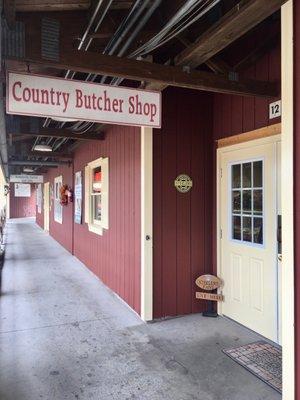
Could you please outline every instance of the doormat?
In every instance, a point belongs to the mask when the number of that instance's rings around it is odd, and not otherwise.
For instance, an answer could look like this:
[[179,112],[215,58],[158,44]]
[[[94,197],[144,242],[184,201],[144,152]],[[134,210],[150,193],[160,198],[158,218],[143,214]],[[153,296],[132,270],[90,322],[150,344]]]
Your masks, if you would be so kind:
[[274,389],[280,393],[282,393],[282,349],[264,341],[258,341],[253,343],[236,348],[224,349],[223,352],[232,359],[255,375]]

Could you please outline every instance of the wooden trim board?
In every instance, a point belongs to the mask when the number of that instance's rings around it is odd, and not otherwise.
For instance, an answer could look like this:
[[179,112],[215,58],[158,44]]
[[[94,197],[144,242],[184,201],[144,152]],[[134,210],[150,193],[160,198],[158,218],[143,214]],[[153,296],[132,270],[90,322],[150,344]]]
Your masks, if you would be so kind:
[[281,123],[277,123],[279,124],[276,124],[265,127],[252,131],[240,134],[225,138],[217,140],[217,147],[220,148],[237,144],[242,143],[253,140],[281,134]]

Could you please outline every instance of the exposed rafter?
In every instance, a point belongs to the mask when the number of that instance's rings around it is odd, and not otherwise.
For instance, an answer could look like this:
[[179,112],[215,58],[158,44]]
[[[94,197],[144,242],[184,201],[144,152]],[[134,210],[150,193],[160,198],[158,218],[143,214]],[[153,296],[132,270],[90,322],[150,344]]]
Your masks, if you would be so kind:
[[215,24],[209,29],[193,44],[176,57],[175,62],[176,65],[188,65],[194,68],[204,63],[236,40],[258,24],[278,10],[288,0],[242,0],[233,9],[226,14]]
[[64,53],[59,62],[36,59],[19,60],[16,66],[20,70],[27,70],[28,65],[40,65],[61,70],[70,70],[101,75],[111,76],[140,81],[149,81],[157,84],[168,85],[199,90],[250,96],[275,97],[278,95],[278,89],[276,84],[261,81],[249,80],[231,80],[224,76],[202,71],[192,70],[185,71],[180,67],[176,67],[151,63],[130,59],[88,52],[78,51],[73,51],[68,53]]
[[[231,44],[258,24],[278,10],[288,0],[242,0],[231,10],[227,13],[216,23],[209,29],[202,34],[193,44],[188,47],[177,56],[174,61],[175,65],[188,66],[194,69],[207,61]],[[146,86],[150,89],[154,89],[161,90],[167,86],[165,85],[150,84]]]
[[[91,5],[91,0],[50,0],[52,1],[46,0],[15,0],[16,6],[16,11],[20,12],[49,11],[65,11],[80,10],[84,10],[88,9]],[[5,0],[10,2],[13,0]]]
[[94,140],[103,140],[104,137],[102,133],[92,134],[91,133],[87,134],[78,134],[66,129],[56,129],[42,128],[37,132],[28,132],[24,131],[20,132],[9,132],[7,133],[16,136],[30,136],[34,137],[38,136],[43,137],[66,138],[85,141]]
[[58,152],[49,152],[48,154],[44,152],[38,151],[30,151],[28,154],[28,156],[32,156],[45,157],[45,156],[53,158],[64,159],[72,159],[73,157],[73,155],[71,154],[62,153]]

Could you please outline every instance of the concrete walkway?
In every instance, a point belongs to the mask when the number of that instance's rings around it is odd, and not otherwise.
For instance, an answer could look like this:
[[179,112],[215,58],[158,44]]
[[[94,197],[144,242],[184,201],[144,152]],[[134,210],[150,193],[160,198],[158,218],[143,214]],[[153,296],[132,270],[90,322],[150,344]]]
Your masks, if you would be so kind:
[[196,315],[146,325],[99,281],[85,267],[31,221],[25,220],[11,220],[7,226],[7,247],[6,260],[3,272],[3,291],[0,300],[0,400],[52,400],[75,399],[112,400],[140,399],[145,400],[277,400],[281,397],[272,389],[224,355],[221,349],[248,343],[260,337],[225,319],[206,319]]

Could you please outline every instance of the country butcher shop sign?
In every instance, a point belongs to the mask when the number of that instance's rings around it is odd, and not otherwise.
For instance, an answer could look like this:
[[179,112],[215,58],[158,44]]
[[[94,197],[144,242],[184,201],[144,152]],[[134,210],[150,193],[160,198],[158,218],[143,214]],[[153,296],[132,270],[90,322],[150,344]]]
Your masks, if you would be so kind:
[[95,83],[71,80],[66,79],[14,72],[8,72],[8,84],[6,110],[8,114],[16,114],[59,118],[125,125],[161,127],[161,93],[157,92],[105,85]]

